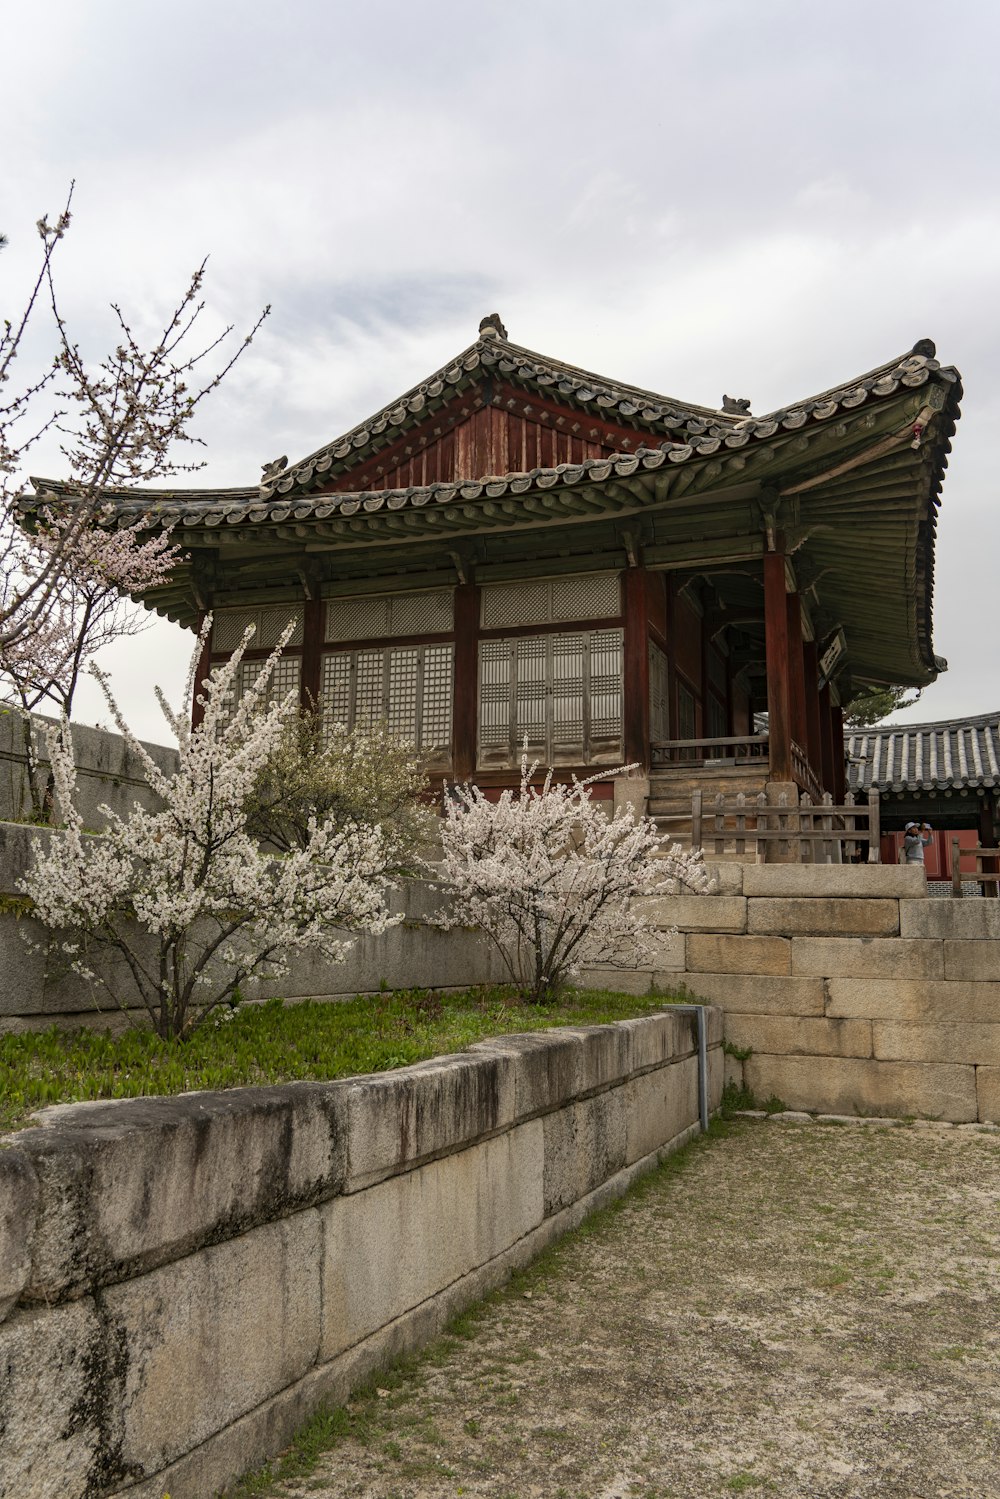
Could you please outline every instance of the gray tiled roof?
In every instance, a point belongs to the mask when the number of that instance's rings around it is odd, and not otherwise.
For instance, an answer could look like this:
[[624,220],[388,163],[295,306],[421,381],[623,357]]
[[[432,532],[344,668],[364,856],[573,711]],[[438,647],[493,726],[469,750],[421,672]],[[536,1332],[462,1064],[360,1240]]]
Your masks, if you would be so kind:
[[881,791],[922,791],[1000,786],[1000,711],[963,720],[896,727],[889,725],[855,731],[846,739],[849,758],[848,778],[853,790],[866,790],[873,784]]
[[[750,448],[780,432],[812,428],[876,398],[892,395],[900,386],[917,388],[933,379],[958,386],[958,373],[929,354],[910,352],[842,387],[835,388],[758,418],[733,416],[679,405],[634,388],[585,379],[586,374],[498,340],[480,340],[455,362],[397,403],[310,457],[256,486],[223,490],[134,490],[109,494],[120,524],[132,523],[142,514],[150,526],[180,524],[186,528],[325,519],[333,515],[350,516],[511,496],[589,481],[601,482],[716,454]],[[310,486],[322,487],[329,470],[388,426],[410,423],[431,395],[483,365],[493,367],[508,378],[543,387],[576,403],[586,403],[675,432],[682,428],[686,440],[669,439],[631,452],[496,477],[396,489],[307,493]],[[32,478],[38,497],[63,497],[68,487],[63,482]],[[934,349],[928,342],[916,348]]]

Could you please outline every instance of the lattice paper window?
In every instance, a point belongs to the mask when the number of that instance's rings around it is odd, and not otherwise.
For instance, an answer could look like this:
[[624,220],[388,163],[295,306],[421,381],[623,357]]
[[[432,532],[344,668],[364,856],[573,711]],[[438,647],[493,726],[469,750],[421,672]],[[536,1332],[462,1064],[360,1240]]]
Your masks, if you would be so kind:
[[650,736],[653,743],[660,743],[669,740],[669,721],[668,662],[666,654],[654,643],[649,641]]
[[451,643],[411,647],[394,647],[325,653],[322,660],[321,685],[324,723],[351,726],[384,720],[394,735],[425,753],[438,752],[447,759],[451,746],[454,657],[454,649]]
[[302,604],[289,603],[285,605],[218,610],[214,612],[211,648],[214,653],[231,653],[239,646],[248,627],[253,624],[255,631],[249,642],[248,650],[273,649],[289,622],[294,621],[293,632],[287,644],[293,646],[301,646],[303,639],[304,613]]
[[479,722],[478,751],[480,767],[516,765],[527,737],[529,754],[538,754],[554,764],[605,763],[621,757],[623,637],[621,629],[575,632],[480,642],[479,660]]
[[599,745],[608,744],[617,747],[621,744],[623,651],[623,639],[621,630],[593,631],[590,636],[589,683],[589,738],[591,751],[595,753]]
[[[281,701],[291,693],[297,698],[300,690],[301,660],[296,656],[282,656],[276,663],[270,678],[267,690],[261,703],[262,707],[274,701]],[[249,660],[243,659],[238,669],[226,705],[229,714],[234,713],[249,689],[257,680],[266,663],[261,659]]]
[[570,575],[559,578],[484,585],[482,592],[481,617],[483,629],[494,629],[577,620],[608,618],[621,614],[620,583],[616,573]]
[[326,638],[328,642],[359,640],[450,632],[454,626],[453,590],[442,589],[395,595],[359,596],[328,600],[326,612]]

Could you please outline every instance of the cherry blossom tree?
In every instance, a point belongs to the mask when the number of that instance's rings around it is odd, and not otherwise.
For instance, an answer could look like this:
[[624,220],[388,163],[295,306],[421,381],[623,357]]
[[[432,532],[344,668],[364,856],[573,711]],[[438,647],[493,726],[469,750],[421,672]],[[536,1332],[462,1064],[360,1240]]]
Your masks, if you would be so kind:
[[[136,1000],[162,1037],[184,1036],[232,997],[234,989],[253,975],[275,977],[287,971],[289,954],[307,949],[342,962],[352,932],[380,933],[395,922],[385,902],[399,858],[390,833],[358,822],[312,821],[302,844],[279,856],[262,851],[246,827],[246,803],[262,763],[275,751],[297,706],[294,696],[269,702],[275,665],[289,632],[233,709],[234,687],[251,629],[238,650],[202,683],[203,719],[191,728],[188,714],[208,621],[192,660],[185,697],[175,710],[156,692],[179,749],[179,770],[167,776],[127,727],[102,673],[97,672],[117,724],[163,804],[159,812],[136,806],[127,818],[102,808],[109,827],[101,836],[86,836],[74,800],[76,774],[67,725],[50,728],[47,738],[65,830],[34,841],[34,864],[20,886],[42,922],[80,975],[109,987],[106,964],[94,963],[100,954],[117,954]],[[122,992],[113,992],[116,1003],[127,1004]]]
[[[41,243],[40,266],[19,315],[0,324],[0,691],[16,704],[33,706],[47,699],[68,713],[82,665],[109,640],[138,630],[140,614],[126,599],[162,579],[178,552],[161,536],[144,536],[139,524],[121,526],[109,498],[114,492],[202,467],[201,462],[176,460],[177,448],[199,443],[189,430],[196,410],[223,380],[253,338],[268,310],[229,354],[220,353],[233,328],[201,343],[196,328],[205,306],[201,296],[206,267],[203,261],[148,348],[142,343],[119,305],[111,304],[117,326],[116,346],[98,365],[89,363],[71,333],[59,305],[52,262],[71,225],[72,188],[65,207],[53,224],[43,217],[36,226]],[[54,493],[27,494],[25,468],[30,452],[50,430],[57,433],[67,476]],[[47,311],[52,321],[55,353],[40,371],[15,382],[30,327]]]
[[610,819],[592,797],[594,782],[607,779],[609,771],[587,780],[557,783],[550,769],[540,788],[533,784],[537,766],[523,757],[519,790],[507,789],[492,803],[477,785],[456,786],[446,798],[441,866],[428,866],[437,885],[450,896],[449,906],[435,919],[441,927],[470,926],[480,928],[498,952],[511,978],[535,1003],[556,994],[567,979],[586,967],[635,966],[649,953],[649,929],[641,907],[642,898],[680,888],[696,894],[713,890],[699,851],[685,852],[676,844],[667,850],[653,822],[625,807]]

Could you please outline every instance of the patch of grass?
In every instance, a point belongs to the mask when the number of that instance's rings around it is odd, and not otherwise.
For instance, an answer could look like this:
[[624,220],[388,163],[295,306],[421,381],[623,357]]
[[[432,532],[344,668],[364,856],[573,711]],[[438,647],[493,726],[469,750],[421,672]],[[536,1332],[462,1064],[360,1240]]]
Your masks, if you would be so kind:
[[164,1042],[149,1030],[136,1028],[116,1036],[89,1030],[65,1031],[55,1027],[36,1033],[0,1036],[0,1132],[22,1126],[33,1111],[50,1104],[146,1096],[279,1083],[302,1079],[327,1080],[396,1068],[466,1048],[488,1037],[560,1026],[604,1023],[656,1012],[666,1001],[597,990],[569,990],[554,1003],[525,1005],[511,988],[492,986],[451,993],[422,990],[395,991],[338,1002],[306,1002],[285,1006],[280,1000],[242,1006],[223,1024],[208,1023],[188,1038]]
[[760,1110],[770,1114],[786,1111],[787,1106],[783,1100],[772,1094],[769,1098],[763,1101],[758,1100],[753,1090],[744,1084],[731,1079],[724,1086],[721,1102],[721,1111],[723,1119],[731,1119],[736,1112]]
[[774,1488],[771,1480],[748,1471],[743,1471],[732,1476],[725,1482],[724,1487],[728,1492],[745,1492],[749,1490],[762,1488],[767,1489]]

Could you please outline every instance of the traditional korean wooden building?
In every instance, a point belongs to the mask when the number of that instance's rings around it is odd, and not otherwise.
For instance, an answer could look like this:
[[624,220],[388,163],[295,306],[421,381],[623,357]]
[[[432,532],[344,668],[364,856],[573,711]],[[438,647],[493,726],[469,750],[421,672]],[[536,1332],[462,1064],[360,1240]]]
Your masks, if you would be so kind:
[[[545,763],[583,774],[634,761],[662,800],[674,788],[682,803],[698,781],[759,791],[766,783],[844,798],[842,705],[862,683],[927,684],[945,667],[931,647],[936,510],[962,391],[958,373],[940,364],[929,340],[869,373],[759,418],[727,396],[719,411],[696,406],[589,373],[514,344],[493,314],[469,348],[362,424],[297,462],[268,462],[259,483],[245,488],[128,492],[111,496],[119,522],[171,527],[188,558],[144,602],[191,629],[212,610],[211,661],[224,659],[253,620],[258,634],[241,670],[248,681],[290,617],[296,624],[279,680],[347,724],[382,716],[446,774],[498,786],[514,780],[522,743]],[[35,480],[40,498],[66,499],[64,485]],[[754,733],[754,713],[767,712],[767,734]]]

